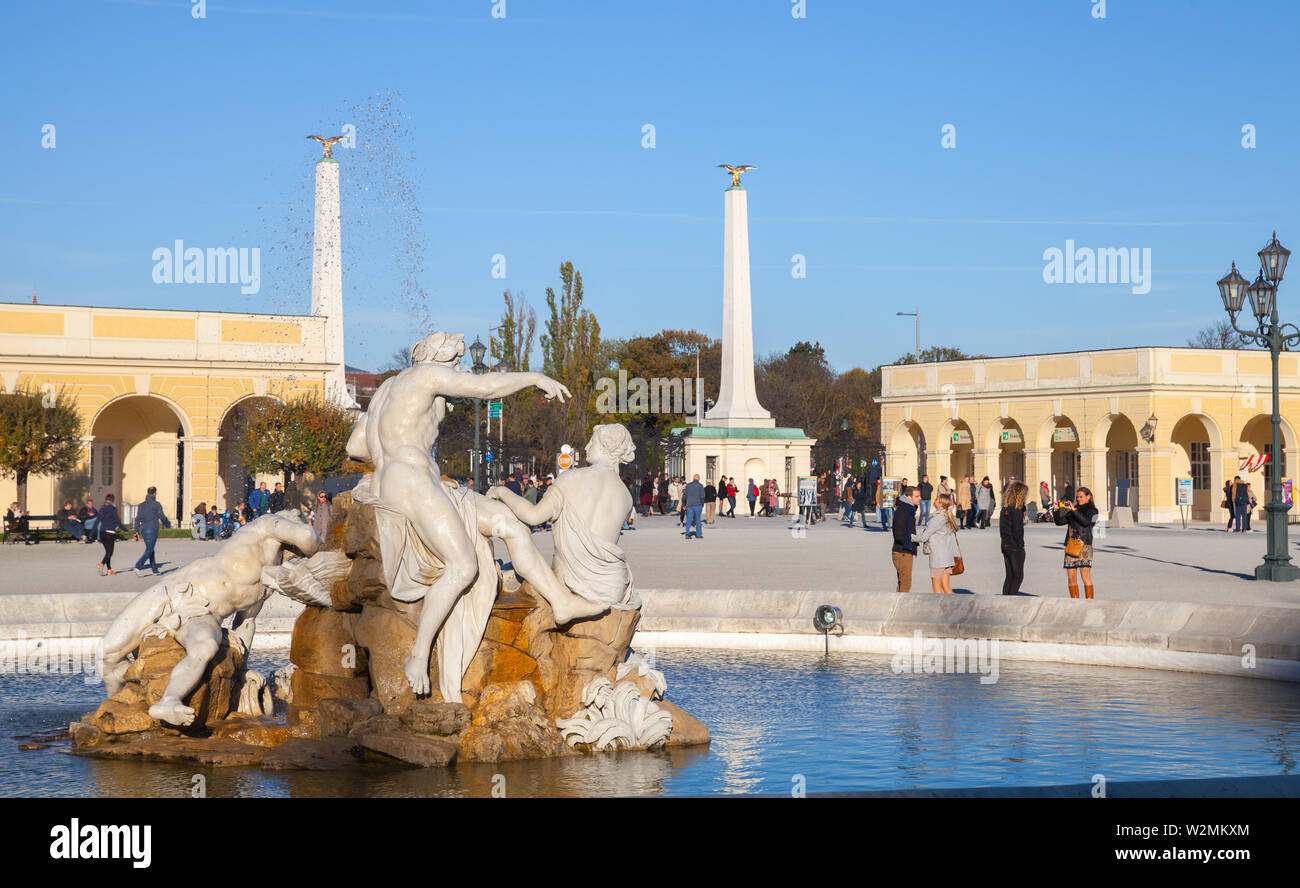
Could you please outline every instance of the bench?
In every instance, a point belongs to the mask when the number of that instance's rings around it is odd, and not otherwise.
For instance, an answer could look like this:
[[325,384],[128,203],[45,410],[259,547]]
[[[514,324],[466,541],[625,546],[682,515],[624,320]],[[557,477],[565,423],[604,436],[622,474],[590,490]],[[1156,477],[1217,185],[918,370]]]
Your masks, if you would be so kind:
[[[55,515],[28,515],[28,525],[29,533],[38,543],[43,535],[48,535],[58,542],[70,542],[77,539],[72,533],[62,528],[59,517]],[[10,532],[6,526],[0,539],[6,543],[17,543],[19,538],[16,532]]]

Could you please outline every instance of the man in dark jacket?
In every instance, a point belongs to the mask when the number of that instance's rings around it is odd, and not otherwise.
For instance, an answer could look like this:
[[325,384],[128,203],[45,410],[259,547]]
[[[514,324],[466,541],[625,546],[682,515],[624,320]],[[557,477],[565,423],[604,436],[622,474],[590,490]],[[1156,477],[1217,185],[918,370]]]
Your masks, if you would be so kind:
[[716,510],[717,496],[717,489],[711,480],[704,486],[704,522],[707,524],[713,524]]
[[135,533],[145,542],[145,549],[133,569],[137,576],[143,576],[143,569],[147,560],[155,576],[160,574],[155,553],[155,548],[160,528],[159,524],[170,529],[171,525],[156,498],[156,487],[149,487],[145,501],[137,508],[134,524]]
[[692,482],[688,483],[683,490],[682,501],[685,510],[686,538],[690,539],[692,535],[702,539],[701,513],[703,508],[705,496],[705,487],[700,483],[699,475],[695,474]]
[[285,494],[282,483],[278,482],[274,485],[274,490],[270,493],[269,500],[269,511],[272,513],[278,513],[284,509]]
[[920,492],[914,487],[908,487],[903,489],[896,501],[892,527],[894,540],[891,555],[898,579],[897,591],[901,593],[910,592],[913,566],[916,549],[914,538],[916,531],[916,517],[920,502]]

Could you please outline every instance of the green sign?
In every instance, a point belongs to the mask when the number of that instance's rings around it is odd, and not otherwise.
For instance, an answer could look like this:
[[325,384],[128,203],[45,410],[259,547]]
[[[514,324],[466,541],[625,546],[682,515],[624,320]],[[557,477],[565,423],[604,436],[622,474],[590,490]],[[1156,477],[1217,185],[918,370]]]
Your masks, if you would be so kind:
[[502,410],[503,402],[499,400],[489,402],[489,419],[500,419],[502,415]]

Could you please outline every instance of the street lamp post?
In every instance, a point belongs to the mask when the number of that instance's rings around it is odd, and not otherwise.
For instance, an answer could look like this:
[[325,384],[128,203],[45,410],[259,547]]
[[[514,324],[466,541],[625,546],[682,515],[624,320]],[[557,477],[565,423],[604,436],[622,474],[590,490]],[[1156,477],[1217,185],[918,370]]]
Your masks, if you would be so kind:
[[911,316],[915,318],[915,340],[916,350],[915,354],[917,363],[921,362],[919,343],[919,305],[914,312],[896,312],[896,316]]
[[[1229,274],[1217,282],[1231,324],[1241,341],[1268,347],[1272,361],[1272,426],[1270,500],[1267,504],[1267,551],[1263,564],[1255,569],[1256,580],[1289,581],[1296,580],[1300,573],[1288,554],[1287,506],[1282,501],[1279,372],[1280,352],[1300,345],[1300,330],[1294,324],[1280,324],[1276,292],[1282,279],[1290,252],[1279,243],[1274,232],[1273,238],[1258,254],[1261,264],[1259,276],[1250,286],[1233,264]],[[1243,330],[1236,326],[1236,317],[1247,297],[1257,322],[1255,330]]]
[[[481,469],[482,457],[480,439],[480,411],[481,399],[475,397],[475,422],[473,483],[475,492],[482,492],[481,477]],[[477,375],[481,375],[490,369],[483,362],[486,347],[477,336],[475,343],[469,347],[472,362],[471,371]]]

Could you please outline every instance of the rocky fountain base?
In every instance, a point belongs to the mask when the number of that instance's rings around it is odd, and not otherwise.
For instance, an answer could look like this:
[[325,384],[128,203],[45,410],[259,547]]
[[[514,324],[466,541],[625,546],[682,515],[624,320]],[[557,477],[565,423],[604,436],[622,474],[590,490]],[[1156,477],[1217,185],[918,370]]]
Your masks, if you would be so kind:
[[387,593],[373,509],[343,493],[334,499],[335,519],[324,550],[347,556],[346,572],[329,590],[330,606],[308,606],[294,624],[289,667],[274,678],[275,693],[257,673],[247,671],[242,647],[227,636],[199,686],[185,702],[197,711],[193,725],[179,729],[150,718],[146,710],[160,699],[170,673],[185,652],[173,638],[146,638],[128,671],[125,687],[71,727],[74,753],[93,756],[191,762],[212,766],[258,765],[270,768],[337,768],[367,760],[436,767],[457,761],[491,762],[637,749],[708,744],[710,735],[703,724],[664,698],[664,678],[629,647],[640,616],[639,610],[611,610],[603,616],[556,627],[549,606],[509,574],[498,579],[498,593],[484,637],[462,681],[462,702],[445,702],[439,693],[436,657],[430,667],[431,697],[416,699],[403,673],[403,662],[413,643],[422,604],[397,602]]

